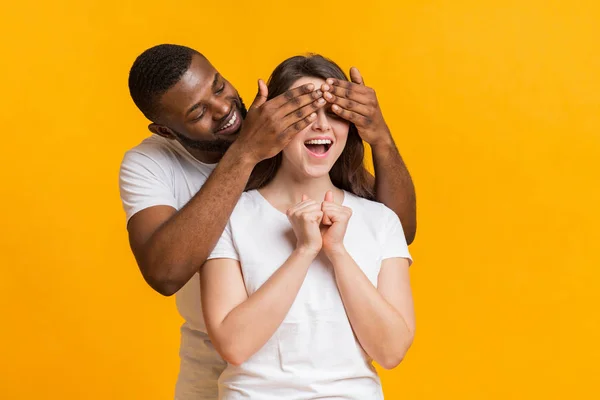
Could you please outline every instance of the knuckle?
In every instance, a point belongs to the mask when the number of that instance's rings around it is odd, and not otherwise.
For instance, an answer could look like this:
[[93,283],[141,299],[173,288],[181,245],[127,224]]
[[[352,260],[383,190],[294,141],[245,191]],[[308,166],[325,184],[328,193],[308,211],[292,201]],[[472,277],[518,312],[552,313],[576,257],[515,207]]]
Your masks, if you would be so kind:
[[302,118],[304,115],[303,111],[301,109],[294,111],[294,115],[298,118]]
[[294,98],[294,94],[293,91],[289,90],[284,93],[284,98],[287,98],[285,99],[290,100]]
[[346,105],[346,108],[350,110],[351,109],[353,109],[356,105],[357,104],[353,101],[349,100]]
[[350,89],[346,89],[345,94],[347,98],[348,96],[348,98],[352,96],[352,91]]

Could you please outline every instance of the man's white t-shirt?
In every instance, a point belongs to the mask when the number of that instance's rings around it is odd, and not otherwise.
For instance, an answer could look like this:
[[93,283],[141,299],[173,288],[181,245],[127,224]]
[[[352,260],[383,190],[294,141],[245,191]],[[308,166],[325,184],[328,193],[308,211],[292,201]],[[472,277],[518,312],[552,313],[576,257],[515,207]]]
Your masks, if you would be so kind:
[[[331,399],[379,400],[383,398],[380,381],[370,359],[356,339],[346,313],[329,260],[321,252],[311,265],[301,288],[282,324],[266,344],[255,354],[239,366],[228,365],[219,380],[220,400],[258,399],[263,400],[292,400],[324,398]],[[228,224],[210,258],[231,258],[240,262],[247,293],[251,295],[285,262],[295,248],[296,239],[287,216],[273,206],[256,190],[244,193],[235,208]],[[353,210],[344,240],[345,247],[373,285],[377,286],[379,270],[384,259],[397,257],[411,259],[402,227],[396,214],[382,204],[366,200],[345,191],[343,204]]]
[[[174,140],[169,140],[154,134],[126,153],[121,165],[119,180],[121,197],[127,220],[140,211],[153,206],[166,205],[179,210],[198,192],[217,164],[204,164],[190,155],[180,143]],[[180,369],[175,392],[175,400],[215,400],[217,396],[217,381],[226,364],[214,349],[207,335],[201,309],[199,275],[195,274],[191,280],[176,293],[176,302],[179,313],[185,321],[181,328],[180,359]]]

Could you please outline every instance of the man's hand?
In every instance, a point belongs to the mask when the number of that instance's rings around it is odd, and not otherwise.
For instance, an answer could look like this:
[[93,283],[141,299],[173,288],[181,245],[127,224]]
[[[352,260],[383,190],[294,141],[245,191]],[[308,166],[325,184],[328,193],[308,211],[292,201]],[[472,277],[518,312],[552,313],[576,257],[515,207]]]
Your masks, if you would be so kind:
[[352,82],[331,78],[327,79],[325,84],[322,85],[325,100],[332,105],[332,111],[343,119],[355,124],[362,139],[372,146],[376,146],[380,144],[389,144],[392,140],[390,132],[385,121],[379,105],[375,91],[371,88],[364,85],[363,79],[357,68],[353,67],[350,72]]
[[311,123],[316,117],[316,111],[326,104],[321,90],[314,90],[314,84],[308,84],[289,90],[273,99],[266,101],[268,93],[267,87],[263,81],[259,79],[259,91],[245,118],[239,138],[234,142],[235,146],[255,164],[265,159],[275,156],[288,144],[295,135]]

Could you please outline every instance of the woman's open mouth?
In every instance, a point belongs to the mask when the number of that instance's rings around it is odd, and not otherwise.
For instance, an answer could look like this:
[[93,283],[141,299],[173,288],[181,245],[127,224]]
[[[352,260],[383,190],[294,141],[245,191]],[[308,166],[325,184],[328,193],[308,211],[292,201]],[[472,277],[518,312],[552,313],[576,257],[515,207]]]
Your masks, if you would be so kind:
[[331,139],[310,139],[312,140],[305,141],[304,144],[309,154],[313,156],[318,158],[322,158],[326,157],[329,151],[332,146],[333,142]]

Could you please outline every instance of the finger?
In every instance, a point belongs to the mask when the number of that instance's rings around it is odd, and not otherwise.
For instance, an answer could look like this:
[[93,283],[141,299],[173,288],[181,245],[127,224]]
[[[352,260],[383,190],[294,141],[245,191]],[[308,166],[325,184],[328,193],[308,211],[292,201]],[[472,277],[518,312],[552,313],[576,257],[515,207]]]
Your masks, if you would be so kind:
[[323,98],[323,92],[319,89],[310,93],[297,97],[280,107],[276,112],[276,116],[280,118],[284,118],[288,117],[300,119],[307,115],[312,111],[317,110],[326,104],[326,102]]
[[[326,92],[325,90],[325,94],[329,93],[339,97],[351,100],[357,102],[361,104],[368,105],[373,103],[373,95],[367,92],[360,90],[360,88],[365,88],[359,85],[353,84],[356,88],[349,89],[338,86],[330,86]],[[327,99],[328,97],[327,95],[323,96]],[[359,87],[359,90],[355,89]]]
[[[283,131],[280,135],[284,144],[287,144],[294,136],[305,128],[313,122],[316,118],[316,113],[312,112],[311,114],[302,119],[295,121],[291,119],[292,123],[286,128]],[[286,124],[290,122],[290,118],[284,123]]]
[[303,202],[309,199],[307,195],[303,194],[302,196],[302,200],[301,201]]
[[335,104],[331,108],[334,113],[340,117],[358,126],[363,127],[367,127],[371,125],[373,121],[370,117],[365,116],[353,111],[347,110]]
[[340,205],[333,202],[323,202],[321,208],[324,212],[337,211],[343,211],[343,206]]
[[268,89],[266,85],[262,79],[258,79],[258,92],[254,100],[249,109],[252,109],[257,108],[261,106],[266,102],[268,95]]
[[270,101],[274,108],[279,108],[289,103],[296,103],[300,100],[297,99],[302,96],[307,94],[312,95],[313,92],[317,92],[313,89],[315,89],[314,84],[309,83],[287,91],[281,94]]
[[316,202],[312,200],[309,199],[298,204],[287,210],[286,214],[289,216],[302,214],[303,212],[307,212],[320,210],[320,205]]
[[314,221],[320,224],[322,222],[323,216],[323,212],[320,210],[316,210],[314,211],[302,213],[301,217],[305,220],[312,221]]
[[[327,203],[328,202],[333,202],[334,200],[332,191],[328,190],[325,195],[324,202],[322,205],[322,210],[325,211],[324,207]],[[328,215],[324,212],[323,224],[326,225],[330,225],[332,224],[331,220]]]
[[340,107],[347,110],[366,116],[370,114],[370,111],[374,108],[369,106],[365,105],[367,103],[362,103],[359,101],[367,101],[364,96],[360,96],[360,98],[353,100],[337,96],[327,91],[324,95],[324,99],[331,104],[336,104]]
[[364,80],[359,71],[356,67],[352,67],[350,70],[350,73],[351,81],[357,84],[365,86],[364,85]]
[[351,213],[346,210],[337,208],[327,208],[323,213],[329,217],[332,223],[341,222],[349,220]]
[[368,94],[370,88],[366,87],[366,86],[355,83],[349,81],[336,79],[332,78],[328,78],[325,85],[321,88],[325,91],[334,92],[341,95],[344,93],[348,93],[346,97],[351,97],[352,93],[361,94]]
[[[323,225],[332,225],[333,222],[331,217],[334,212],[339,211],[340,206],[334,203],[332,198],[332,200],[325,200],[322,204],[321,206],[321,210],[322,210],[324,214],[323,221]],[[326,199],[327,199],[327,195],[326,194]]]

